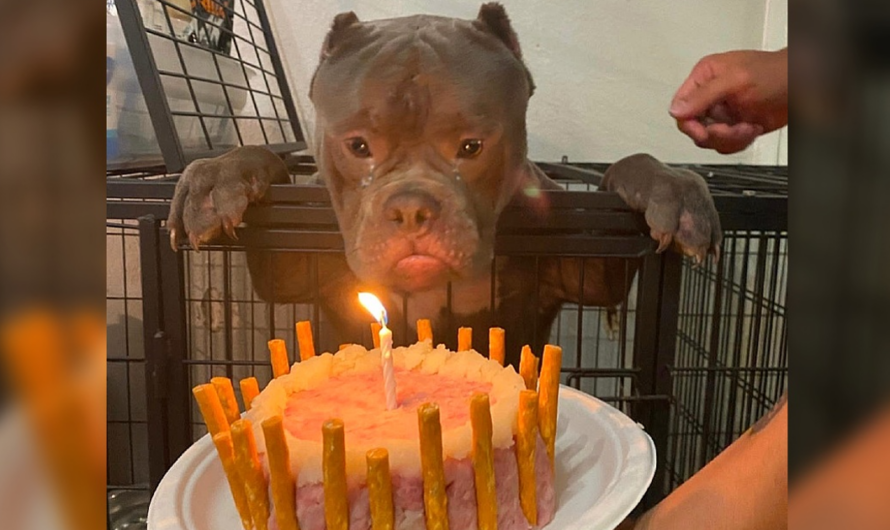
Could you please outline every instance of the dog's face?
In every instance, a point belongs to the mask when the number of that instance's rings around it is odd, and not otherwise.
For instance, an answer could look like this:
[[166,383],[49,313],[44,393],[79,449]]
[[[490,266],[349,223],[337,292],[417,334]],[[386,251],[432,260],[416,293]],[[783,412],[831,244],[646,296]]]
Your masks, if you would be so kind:
[[527,103],[533,89],[531,79],[521,60],[518,43],[502,7],[486,4],[474,21],[421,16],[360,23],[353,13],[338,15],[324,45],[310,94],[317,113],[316,160],[329,190],[345,241],[348,263],[360,279],[405,292],[422,291],[440,286],[449,280],[472,277],[488,270],[493,254],[495,225],[500,212],[528,176],[525,121]]

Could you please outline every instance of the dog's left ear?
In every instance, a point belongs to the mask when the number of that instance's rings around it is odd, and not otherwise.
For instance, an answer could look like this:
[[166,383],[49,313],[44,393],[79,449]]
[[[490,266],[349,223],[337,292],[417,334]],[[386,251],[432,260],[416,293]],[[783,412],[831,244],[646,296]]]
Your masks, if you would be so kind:
[[522,54],[518,38],[512,27],[508,16],[504,7],[500,3],[494,2],[482,4],[475,23],[481,29],[492,34],[502,41],[506,46],[523,65],[526,71],[528,79],[530,92],[529,97],[534,92],[535,86],[531,75],[527,68],[522,60]]
[[358,24],[359,20],[357,16],[354,12],[350,11],[336,15],[333,21],[330,29],[324,40],[319,56],[319,62],[313,74],[310,84],[309,96],[312,101],[314,94],[314,85],[316,77],[321,66],[334,52],[334,51],[341,43],[345,39],[349,29]]

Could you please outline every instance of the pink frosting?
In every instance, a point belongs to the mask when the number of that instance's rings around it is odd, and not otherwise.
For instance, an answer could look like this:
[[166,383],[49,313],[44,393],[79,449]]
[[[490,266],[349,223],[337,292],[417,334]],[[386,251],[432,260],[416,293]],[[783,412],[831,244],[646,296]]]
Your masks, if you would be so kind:
[[346,444],[387,439],[417,440],[418,436],[417,407],[426,402],[438,403],[443,432],[465,424],[469,417],[469,399],[474,392],[490,393],[492,384],[435,374],[426,374],[396,368],[395,373],[397,388],[398,409],[386,411],[382,371],[342,375],[333,377],[317,388],[296,392],[288,398],[284,418],[284,426],[295,438],[321,442],[321,425],[330,418],[340,418],[345,422]]

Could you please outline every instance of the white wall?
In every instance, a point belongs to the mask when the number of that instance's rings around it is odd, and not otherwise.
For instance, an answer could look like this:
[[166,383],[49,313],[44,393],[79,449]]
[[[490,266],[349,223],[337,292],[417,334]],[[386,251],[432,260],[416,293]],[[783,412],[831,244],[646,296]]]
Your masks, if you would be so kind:
[[[582,0],[545,2],[529,0],[503,0],[517,33],[527,62],[538,88],[530,103],[528,119],[530,157],[537,160],[558,160],[564,155],[579,161],[610,161],[643,150],[669,162],[702,162],[783,163],[787,153],[778,132],[763,138],[745,152],[728,157],[695,147],[685,136],[678,132],[667,111],[671,96],[698,59],[710,53],[743,48],[779,48],[786,44],[787,2],[767,0]],[[314,113],[308,97],[308,89],[320,47],[334,14],[352,9],[363,20],[423,13],[474,19],[481,1],[381,0],[266,0],[304,129],[311,143]]]

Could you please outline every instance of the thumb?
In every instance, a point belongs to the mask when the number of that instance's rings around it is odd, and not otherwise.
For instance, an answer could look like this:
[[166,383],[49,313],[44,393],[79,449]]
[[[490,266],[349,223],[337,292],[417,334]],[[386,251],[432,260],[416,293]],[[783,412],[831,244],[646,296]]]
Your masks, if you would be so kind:
[[684,84],[674,97],[668,112],[676,119],[689,119],[697,117],[705,113],[709,108],[725,99],[729,95],[733,93],[736,87],[736,82],[729,76],[718,76],[710,79],[700,84]]

